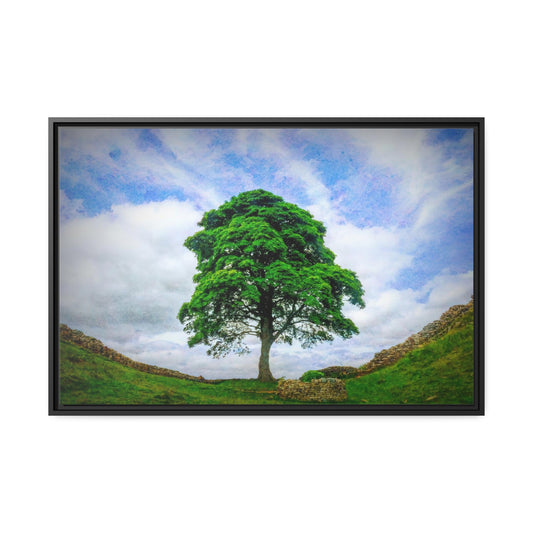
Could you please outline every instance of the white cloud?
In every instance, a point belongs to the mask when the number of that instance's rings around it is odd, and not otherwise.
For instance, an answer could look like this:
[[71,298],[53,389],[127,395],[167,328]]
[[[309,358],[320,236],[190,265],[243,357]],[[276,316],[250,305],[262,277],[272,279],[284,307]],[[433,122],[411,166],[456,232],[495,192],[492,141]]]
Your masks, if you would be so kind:
[[444,310],[458,302],[468,302],[473,293],[473,271],[460,274],[450,274],[444,271],[426,284],[422,290],[429,292],[428,307],[435,309],[440,309]]
[[[421,239],[423,231],[430,224],[440,219],[434,215],[447,209],[453,209],[454,203],[465,198],[464,190],[472,187],[472,157],[462,159],[447,153],[447,149],[452,144],[444,142],[435,144],[430,141],[431,129],[377,129],[355,129],[345,130],[345,135],[352,140],[354,148],[365,151],[367,158],[367,166],[386,170],[394,174],[401,181],[401,185],[398,189],[398,199],[400,203],[397,208],[408,213],[417,212],[415,229]],[[459,147],[472,154],[471,145],[474,134],[468,133],[463,138]]]
[[380,290],[388,283],[395,279],[397,275],[401,270],[410,266],[413,258],[405,249],[405,232],[394,228],[390,229],[381,227],[359,228],[350,223],[346,222],[342,224],[337,223],[329,224],[325,240],[328,247],[336,253],[336,261],[340,266],[356,271],[368,295],[375,293]]
[[142,335],[179,330],[175,317],[181,305],[193,291],[192,277],[195,267],[195,257],[182,246],[185,238],[198,230],[196,225],[202,214],[187,202],[167,201],[139,206],[123,205],[114,207],[112,211],[92,218],[81,218],[68,221],[62,224],[60,238],[60,278],[61,320],[74,326],[86,328],[86,333],[99,335],[110,341],[116,340],[135,339]]

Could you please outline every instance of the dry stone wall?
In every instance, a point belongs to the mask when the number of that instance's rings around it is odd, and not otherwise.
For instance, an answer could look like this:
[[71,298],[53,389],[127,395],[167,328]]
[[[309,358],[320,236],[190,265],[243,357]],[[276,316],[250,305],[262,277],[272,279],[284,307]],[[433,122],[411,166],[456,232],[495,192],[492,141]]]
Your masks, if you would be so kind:
[[326,376],[343,377],[341,378],[355,377],[369,373],[382,367],[391,365],[403,357],[412,350],[423,346],[429,342],[446,334],[453,328],[456,320],[467,312],[473,309],[473,298],[467,305],[456,305],[451,307],[441,315],[439,319],[426,325],[422,330],[411,336],[405,341],[397,345],[379,352],[374,355],[373,359],[360,368],[345,366],[335,366],[319,370]]
[[279,382],[277,389],[277,394],[280,398],[321,403],[322,402],[341,402],[347,400],[347,393],[345,383],[341,379],[329,378],[321,378],[307,382],[303,382],[299,380],[284,380]]
[[205,379],[201,376],[198,377],[189,375],[173,370],[155,366],[133,360],[106,346],[99,340],[95,338],[87,336],[78,330],[74,330],[63,324],[60,324],[60,339],[80,347],[89,351],[103,356],[113,361],[118,362],[123,365],[144,372],[152,374],[189,380],[206,383],[217,383],[223,380],[211,380]]

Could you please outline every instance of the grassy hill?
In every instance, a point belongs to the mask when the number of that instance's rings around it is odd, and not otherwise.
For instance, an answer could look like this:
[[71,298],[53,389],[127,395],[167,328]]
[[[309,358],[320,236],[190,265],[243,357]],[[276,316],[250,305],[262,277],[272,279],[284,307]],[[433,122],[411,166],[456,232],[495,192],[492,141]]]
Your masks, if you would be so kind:
[[261,383],[254,380],[229,380],[214,384],[204,383],[171,377],[154,375],[130,368],[67,342],[60,342],[60,402],[64,405],[155,405],[202,404],[267,404],[296,403],[279,400],[274,394],[277,384]]
[[[255,380],[228,380],[213,384],[151,374],[131,368],[68,342],[62,341],[60,345],[60,400],[63,405],[143,405],[214,404],[296,404],[303,402],[280,399],[275,395],[277,383],[261,383]],[[472,404],[473,397],[473,313],[470,311],[457,319],[452,329],[443,337],[432,341],[425,346],[414,350],[393,365],[379,369],[369,374],[345,380],[349,399],[345,403],[356,404]]]
[[385,404],[447,404],[464,405],[473,403],[473,311],[470,311],[457,319],[451,331],[441,338],[432,341],[423,347],[412,351],[394,364],[358,378],[346,379],[349,403]]

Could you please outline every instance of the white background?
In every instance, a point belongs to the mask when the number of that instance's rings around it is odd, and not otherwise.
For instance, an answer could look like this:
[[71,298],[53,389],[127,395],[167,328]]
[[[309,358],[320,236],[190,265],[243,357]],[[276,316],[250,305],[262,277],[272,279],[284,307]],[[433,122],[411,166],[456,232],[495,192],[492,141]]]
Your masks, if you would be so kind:
[[[531,327],[531,124],[531,33],[527,2],[410,1],[320,2],[116,2],[12,2],[2,9],[2,195],[2,408],[2,510],[0,523],[7,532],[268,531],[457,532],[477,531],[526,531],[531,525]],[[487,413],[485,417],[211,418],[47,417],[47,116],[485,116],[487,121],[486,236]]]

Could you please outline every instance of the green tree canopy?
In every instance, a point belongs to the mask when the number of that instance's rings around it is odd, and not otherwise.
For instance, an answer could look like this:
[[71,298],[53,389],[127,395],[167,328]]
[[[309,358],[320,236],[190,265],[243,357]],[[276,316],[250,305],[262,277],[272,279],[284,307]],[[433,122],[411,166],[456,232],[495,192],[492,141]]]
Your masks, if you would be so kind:
[[243,342],[247,335],[256,335],[261,341],[261,349],[258,380],[273,381],[269,366],[270,348],[274,342],[285,342],[291,344],[296,339],[306,348],[322,341],[331,341],[336,334],[345,339],[359,332],[356,325],[342,314],[344,300],[364,308],[362,285],[354,272],[334,264],[335,254],[324,245],[325,226],[306,211],[265,190],[255,190],[239,194],[218,208],[205,213],[199,224],[203,229],[187,239],[183,244],[197,255],[197,273],[193,279],[197,285],[190,301],[181,307],[178,318],[185,326],[185,331],[191,334],[188,343],[190,347],[202,343],[209,345],[208,354],[218,358],[232,351],[240,353],[249,351]]

